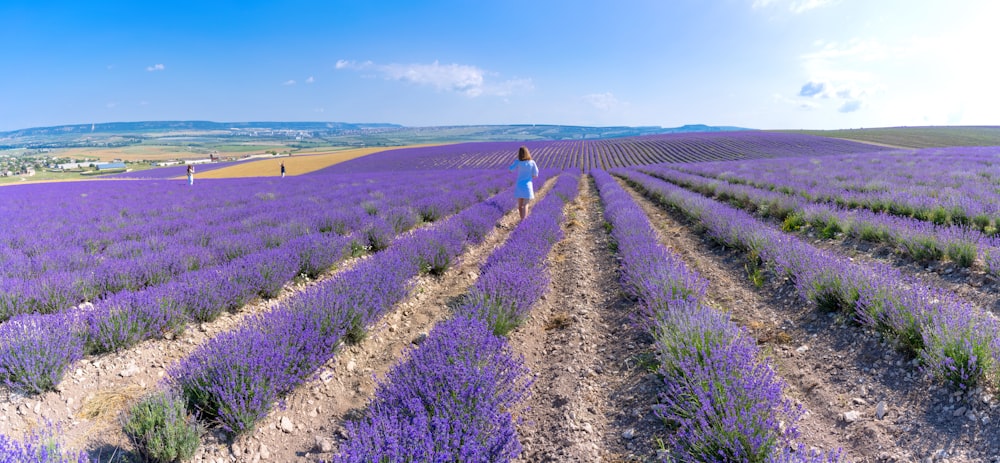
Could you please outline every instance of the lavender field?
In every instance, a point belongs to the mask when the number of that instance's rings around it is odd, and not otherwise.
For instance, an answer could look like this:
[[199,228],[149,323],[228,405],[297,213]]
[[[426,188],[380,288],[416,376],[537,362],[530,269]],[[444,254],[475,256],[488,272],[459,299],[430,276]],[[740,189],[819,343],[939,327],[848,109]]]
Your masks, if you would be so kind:
[[874,462],[933,461],[972,462],[999,459],[1000,305],[1000,146],[903,150],[806,135],[748,131],[527,143],[541,169],[527,218],[518,220],[509,165],[520,143],[473,143],[383,151],[292,178],[199,179],[193,186],[165,177],[0,187],[0,410],[0,453],[6,461],[453,461]]

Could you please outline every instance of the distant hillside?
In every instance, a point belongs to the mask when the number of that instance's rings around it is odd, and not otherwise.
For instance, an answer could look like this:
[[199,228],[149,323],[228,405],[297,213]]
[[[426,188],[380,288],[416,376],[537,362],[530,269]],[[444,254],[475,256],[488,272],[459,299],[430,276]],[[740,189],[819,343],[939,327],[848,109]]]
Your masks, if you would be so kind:
[[737,127],[716,127],[698,124],[672,128],[615,126],[599,127],[524,124],[506,125],[411,127],[385,123],[305,122],[222,122],[200,121],[150,121],[146,122],[120,122],[70,125],[24,129],[0,133],[0,149],[23,148],[33,149],[124,146],[139,144],[159,144],[193,145],[220,143],[246,143],[259,142],[280,143],[293,148],[303,148],[321,146],[396,146],[426,143],[447,143],[477,141],[582,140],[616,138],[658,134],[749,130]]
[[908,148],[918,148],[960,146],[995,146],[1000,145],[1000,126],[924,126],[920,127],[898,127],[832,130],[786,130],[777,132],[805,134],[853,140],[877,144]]

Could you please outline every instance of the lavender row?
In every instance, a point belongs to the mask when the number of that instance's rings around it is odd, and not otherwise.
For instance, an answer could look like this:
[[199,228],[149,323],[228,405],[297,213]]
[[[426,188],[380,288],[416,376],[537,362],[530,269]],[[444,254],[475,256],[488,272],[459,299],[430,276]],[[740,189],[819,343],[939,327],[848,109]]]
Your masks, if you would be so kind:
[[36,432],[29,435],[24,440],[16,440],[0,434],[0,461],[7,463],[90,463],[91,461],[84,452],[65,451],[50,432]]
[[363,338],[368,327],[408,293],[411,279],[421,272],[441,271],[449,266],[465,246],[482,241],[501,216],[513,208],[513,196],[508,190],[431,227],[420,229],[395,240],[385,249],[332,279],[306,290],[268,312],[252,319],[237,330],[221,334],[205,343],[169,371],[170,382],[183,393],[190,407],[200,412],[204,420],[217,423],[228,432],[238,434],[246,432],[269,411],[277,400],[311,377],[316,369],[333,357],[342,341],[357,342]]
[[1000,180],[1000,166],[996,159],[1000,147],[955,147],[881,153],[877,156],[845,155],[812,159],[803,158],[749,163],[709,163],[686,167],[687,171],[800,195],[814,201],[826,202],[849,208],[865,208],[942,224],[972,226],[983,232],[995,235],[1000,229],[1000,193],[996,188]]
[[[101,178],[120,179],[164,179],[185,177],[187,170],[187,164],[171,166],[140,170],[104,176]],[[202,173],[238,164],[241,161],[232,161],[230,162],[214,162],[207,164],[204,163],[195,165],[196,173]]]
[[553,244],[562,238],[563,205],[578,194],[579,174],[563,172],[546,195],[510,235],[505,243],[494,251],[481,268],[479,278],[452,319],[438,325],[419,348],[405,361],[393,368],[379,385],[364,419],[347,424],[349,438],[333,461],[340,463],[371,461],[446,461],[490,462],[509,461],[520,455],[521,448],[516,432],[517,422],[511,413],[528,393],[530,378],[521,358],[516,358],[503,336],[518,325],[549,286],[549,276],[544,262]]
[[565,203],[573,200],[578,193],[579,174],[573,173],[562,173],[549,193],[532,209],[532,213],[521,222],[502,246],[493,252],[481,268],[479,277],[462,304],[457,310],[459,314],[484,321],[498,335],[505,335],[523,322],[530,308],[548,289],[550,277],[545,261],[553,245],[564,237],[560,224],[563,218],[562,210]]
[[978,259],[993,275],[1000,271],[1000,239],[986,235],[975,229],[958,225],[939,225],[921,220],[862,209],[845,209],[832,204],[814,203],[801,196],[795,196],[738,183],[732,184],[725,181],[686,173],[673,166],[651,166],[640,169],[644,172],[755,213],[783,221],[783,230],[794,231],[809,223],[823,237],[832,237],[841,232],[861,240],[891,243],[903,254],[917,261],[938,261],[947,258],[964,267],[971,267]]
[[728,314],[713,309],[701,303],[709,282],[685,265],[681,257],[659,244],[658,236],[643,211],[607,172],[595,171],[593,175],[605,207],[605,213],[621,262],[621,279],[624,290],[642,303],[644,324],[656,340],[658,371],[663,378],[663,389],[655,413],[673,426],[669,441],[673,456],[679,461],[738,461],[759,462],[782,461],[839,461],[839,451],[823,455],[801,451],[792,454],[783,451],[799,436],[795,423],[803,414],[802,408],[784,397],[784,384],[762,357],[754,339],[729,319]]
[[517,421],[512,414],[528,394],[531,381],[522,357],[516,356],[507,342],[482,321],[459,315],[434,327],[426,339],[405,361],[395,366],[379,384],[363,419],[345,424],[350,440],[343,444],[332,461],[336,463],[355,463],[379,461],[457,461],[475,463],[512,461],[522,450],[516,434]]
[[524,144],[531,150],[532,156],[543,170],[578,169],[585,171],[669,162],[692,162],[735,159],[756,159],[787,156],[808,156],[881,151],[886,148],[851,141],[806,135],[753,131],[680,133],[590,140],[531,141],[523,142],[479,142],[448,145],[393,149],[351,160],[331,167],[330,171],[343,172],[404,171],[420,169],[440,169],[471,168],[479,169],[500,168],[508,166],[519,146]]
[[996,320],[952,293],[925,284],[886,264],[861,265],[839,255],[816,248],[794,237],[783,233],[758,220],[747,213],[637,171],[624,170],[615,172],[664,205],[678,209],[700,223],[714,239],[723,244],[748,251],[751,257],[769,265],[777,275],[792,277],[803,300],[814,302],[821,309],[846,311],[863,325],[883,333],[903,349],[919,358],[925,371],[949,385],[963,389],[971,387],[997,373],[1000,345],[995,336],[999,327]]
[[[283,243],[304,235],[320,232],[345,234],[360,228],[368,228],[369,241],[378,240],[381,230],[405,228],[423,220],[432,220],[463,204],[455,203],[455,197],[464,202],[467,195],[442,195],[442,185],[429,176],[422,183],[383,190],[360,189],[355,194],[340,194],[326,202],[337,201],[326,209],[312,198],[293,194],[279,201],[268,201],[244,209],[251,211],[229,219],[240,225],[234,233],[228,220],[215,227],[187,220],[159,220],[161,233],[170,233],[166,236],[145,234],[147,230],[131,231],[132,237],[108,246],[107,252],[94,254],[68,240],[50,241],[51,251],[18,258],[9,253],[0,266],[17,277],[0,277],[0,320],[21,313],[60,311],[85,300],[95,300],[122,291],[132,291],[164,283],[184,272],[216,265],[262,250],[279,247]],[[464,181],[445,182],[444,188],[467,190],[472,184],[478,195],[494,192],[505,183],[494,175],[485,179],[482,173]],[[59,271],[59,265],[69,265],[69,270]],[[90,237],[88,244],[98,238]]]
[[[19,315],[0,326],[0,381],[9,387],[28,393],[38,393],[55,388],[70,365],[87,354],[116,351],[168,332],[179,333],[191,321],[211,321],[223,311],[235,311],[256,297],[274,298],[286,282],[301,274],[315,276],[336,264],[363,243],[377,251],[386,246],[393,236],[404,231],[416,222],[410,221],[405,227],[376,224],[364,231],[345,236],[319,233],[298,237],[278,248],[252,253],[226,264],[186,273],[173,281],[134,292],[124,292],[89,305],[84,309],[61,313]],[[453,195],[449,202],[455,209],[473,203],[479,195],[485,193],[488,183],[484,183],[481,190],[471,189]],[[457,212],[441,209],[440,214]]]

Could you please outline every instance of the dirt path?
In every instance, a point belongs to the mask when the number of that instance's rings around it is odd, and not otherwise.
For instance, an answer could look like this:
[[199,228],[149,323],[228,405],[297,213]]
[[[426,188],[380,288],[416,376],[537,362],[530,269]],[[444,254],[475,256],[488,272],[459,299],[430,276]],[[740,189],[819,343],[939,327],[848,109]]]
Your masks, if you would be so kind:
[[652,414],[650,406],[655,403],[656,377],[643,367],[643,359],[649,359],[651,340],[633,326],[629,318],[636,304],[624,299],[617,275],[618,264],[609,248],[609,237],[603,228],[603,216],[597,192],[590,177],[583,176],[579,197],[568,206],[564,240],[556,244],[547,259],[552,279],[550,292],[535,305],[526,323],[511,335],[510,341],[515,350],[525,355],[527,365],[535,375],[531,398],[519,432],[524,449],[520,462],[553,462],[642,461],[655,455],[655,439],[663,428]]
[[[699,272],[711,282],[708,294],[709,304],[732,311],[734,321],[750,330],[771,358],[779,374],[788,384],[787,394],[804,405],[808,412],[798,424],[802,435],[800,441],[811,447],[826,449],[842,447],[849,462],[879,462],[940,461],[959,462],[985,461],[996,452],[999,443],[991,426],[998,418],[995,399],[984,402],[982,390],[959,396],[934,385],[908,359],[880,341],[878,337],[832,314],[821,313],[813,306],[802,303],[790,281],[768,282],[756,289],[746,277],[745,257],[740,253],[724,249],[693,232],[692,226],[679,214],[666,212],[627,187],[653,221],[666,245],[678,252],[689,266]],[[880,420],[876,415],[880,402],[888,412]]]

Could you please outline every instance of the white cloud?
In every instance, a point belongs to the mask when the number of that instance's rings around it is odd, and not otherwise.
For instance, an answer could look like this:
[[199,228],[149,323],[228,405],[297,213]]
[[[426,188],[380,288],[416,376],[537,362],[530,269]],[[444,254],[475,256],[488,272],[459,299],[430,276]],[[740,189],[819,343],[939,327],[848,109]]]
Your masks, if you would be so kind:
[[161,71],[165,70],[165,66],[162,64],[157,64],[149,66],[146,69],[148,72]]
[[780,94],[774,94],[773,98],[780,103],[796,107],[801,110],[814,110],[820,108],[819,104],[809,99],[797,98],[789,98]]
[[761,9],[776,6],[783,5],[787,6],[788,11],[794,14],[800,14],[811,10],[836,4],[840,0],[753,0],[752,9]]
[[284,86],[292,86],[296,84],[296,81],[294,80],[288,80],[281,84]]
[[437,60],[429,64],[376,64],[369,60],[361,63],[339,59],[334,67],[341,69],[360,71],[373,71],[387,80],[393,80],[434,87],[439,90],[460,93],[472,98],[484,95],[497,96],[507,96],[519,92],[534,89],[531,79],[511,79],[494,83],[495,74],[472,65],[454,64],[440,64]]
[[597,93],[585,95],[582,98],[585,102],[598,109],[604,111],[609,111],[619,107],[624,104],[619,100],[610,92],[603,93]]
[[310,84],[314,83],[315,81],[314,77],[313,76],[309,76],[305,81],[305,83]]

